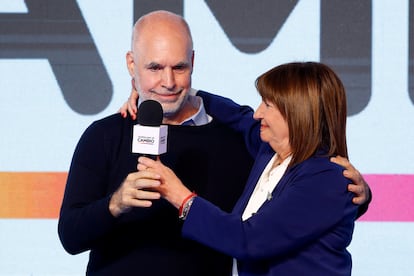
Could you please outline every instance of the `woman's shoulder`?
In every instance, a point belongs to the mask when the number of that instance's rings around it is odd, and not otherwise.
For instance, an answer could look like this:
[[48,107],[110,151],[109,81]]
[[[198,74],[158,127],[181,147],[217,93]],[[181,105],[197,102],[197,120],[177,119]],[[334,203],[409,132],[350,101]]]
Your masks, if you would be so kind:
[[344,168],[341,166],[331,161],[330,160],[330,156],[326,155],[314,155],[306,160],[292,167],[292,170],[297,172],[314,174],[321,173],[328,173],[332,175],[336,175],[342,177]]

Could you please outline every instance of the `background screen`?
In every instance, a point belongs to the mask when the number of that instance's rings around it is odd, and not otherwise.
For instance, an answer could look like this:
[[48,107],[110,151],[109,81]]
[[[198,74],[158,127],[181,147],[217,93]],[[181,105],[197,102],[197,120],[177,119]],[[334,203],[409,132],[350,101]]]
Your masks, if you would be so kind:
[[413,253],[414,243],[414,1],[405,0],[395,1],[324,0],[212,1],[190,0],[186,1],[36,0],[0,0],[0,213],[0,275],[82,275],[85,271],[88,253],[72,256],[65,252],[57,237],[57,219],[68,169],[76,143],[87,126],[96,120],[116,112],[130,94],[130,78],[126,69],[125,54],[129,50],[132,26],[137,18],[151,10],[166,9],[183,15],[188,22],[192,31],[195,51],[195,65],[193,75],[193,87],[229,97],[238,102],[256,108],[261,100],[254,88],[254,80],[260,74],[281,63],[293,61],[321,61],[333,67],[346,85],[349,109],[347,135],[351,161],[365,177],[373,191],[373,200],[367,213],[357,221],[353,240],[349,249],[353,257],[353,275],[414,275]]

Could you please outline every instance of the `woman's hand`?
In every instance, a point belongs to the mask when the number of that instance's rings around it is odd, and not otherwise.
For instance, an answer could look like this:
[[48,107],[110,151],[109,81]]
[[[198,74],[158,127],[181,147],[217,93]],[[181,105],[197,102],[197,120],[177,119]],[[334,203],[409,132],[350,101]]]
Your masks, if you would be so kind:
[[159,180],[161,181],[161,185],[157,187],[157,191],[167,200],[174,206],[178,209],[186,198],[192,193],[181,181],[175,174],[171,169],[162,164],[159,158],[155,161],[149,158],[143,157],[138,158],[138,170],[143,171],[149,171],[154,173],[160,176]]
[[119,110],[119,111],[124,119],[125,118],[127,117],[127,112],[128,112],[133,120],[137,119],[136,118],[137,112],[137,104],[139,96],[137,91],[135,88],[134,80],[132,80],[132,86],[130,95],[127,101],[123,104]]

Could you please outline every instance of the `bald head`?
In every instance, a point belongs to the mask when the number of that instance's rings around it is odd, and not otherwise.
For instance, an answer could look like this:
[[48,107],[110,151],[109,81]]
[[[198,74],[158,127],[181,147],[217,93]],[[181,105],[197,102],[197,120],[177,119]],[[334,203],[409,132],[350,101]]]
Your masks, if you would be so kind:
[[190,29],[187,23],[184,18],[178,15],[168,11],[160,10],[158,11],[154,11],[142,16],[135,24],[133,29],[131,50],[133,50],[139,42],[145,39],[148,39],[148,35],[151,35],[150,39],[155,35],[173,35],[187,43],[188,50],[193,51],[193,43],[191,34]]

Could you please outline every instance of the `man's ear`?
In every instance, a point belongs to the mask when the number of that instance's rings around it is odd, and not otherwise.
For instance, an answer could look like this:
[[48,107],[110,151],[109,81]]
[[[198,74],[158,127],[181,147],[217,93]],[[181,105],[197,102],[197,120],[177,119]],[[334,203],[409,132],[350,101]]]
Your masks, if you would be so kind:
[[127,68],[131,77],[134,78],[134,64],[135,66],[134,62],[133,53],[132,51],[128,51],[126,55],[126,62]]
[[192,49],[191,63],[191,74],[193,72],[194,64],[195,51],[193,50]]

